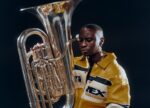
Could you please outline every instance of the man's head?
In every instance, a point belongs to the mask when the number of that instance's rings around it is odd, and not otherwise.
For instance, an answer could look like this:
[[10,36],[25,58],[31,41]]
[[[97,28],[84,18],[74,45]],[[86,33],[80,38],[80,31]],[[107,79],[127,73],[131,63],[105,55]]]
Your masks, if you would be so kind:
[[101,27],[97,25],[93,24],[88,24],[84,26],[83,26],[80,31],[79,35],[79,39],[78,44],[79,42],[79,47],[81,51],[82,54],[88,56],[95,54],[102,51],[101,50],[101,49],[104,42],[103,31]]

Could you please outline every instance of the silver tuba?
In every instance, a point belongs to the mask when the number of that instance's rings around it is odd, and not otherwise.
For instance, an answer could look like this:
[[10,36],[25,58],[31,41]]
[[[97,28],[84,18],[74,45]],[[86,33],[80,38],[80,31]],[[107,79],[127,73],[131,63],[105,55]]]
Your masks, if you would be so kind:
[[[45,33],[43,30],[36,28],[30,28],[26,30],[24,30],[18,38],[17,43],[18,50],[25,84],[27,93],[29,99],[30,107],[33,108],[51,108],[55,107],[53,105],[59,101],[61,97],[65,96],[65,105],[61,107],[64,108],[71,108],[73,107],[74,99],[74,89],[72,75],[72,69],[73,63],[72,59],[73,57],[71,43],[77,39],[72,39],[71,32],[71,18],[73,11],[78,4],[81,0],[64,0],[66,1],[62,1],[50,3],[43,5],[27,8],[20,10],[23,11],[29,11],[33,13],[39,18],[43,25],[45,29]],[[26,46],[27,48],[26,42],[28,38],[37,35],[42,39],[42,44],[38,45],[34,45],[36,46],[33,51],[32,47],[31,50],[27,50]]]

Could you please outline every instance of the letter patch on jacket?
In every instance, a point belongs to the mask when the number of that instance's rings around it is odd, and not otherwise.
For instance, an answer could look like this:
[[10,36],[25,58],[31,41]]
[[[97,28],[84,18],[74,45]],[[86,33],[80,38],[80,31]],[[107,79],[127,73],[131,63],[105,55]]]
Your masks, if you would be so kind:
[[82,96],[83,99],[87,100],[92,102],[99,103],[103,102],[104,100],[107,96],[107,87],[111,85],[111,82],[108,80],[98,77],[91,77],[91,75],[87,82],[84,92]]
[[100,95],[101,97],[105,97],[104,96],[106,92],[104,91],[99,90],[95,88],[88,86],[86,90],[86,92],[91,93],[89,94],[93,94],[97,96]]

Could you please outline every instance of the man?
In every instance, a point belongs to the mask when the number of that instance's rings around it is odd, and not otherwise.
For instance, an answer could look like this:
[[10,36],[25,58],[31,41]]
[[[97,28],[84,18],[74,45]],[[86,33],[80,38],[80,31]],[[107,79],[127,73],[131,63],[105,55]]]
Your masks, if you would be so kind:
[[76,90],[75,95],[75,101],[74,108],[128,108],[130,104],[130,95],[128,79],[127,80],[126,74],[123,68],[117,63],[115,54],[113,53],[109,53],[102,51],[102,47],[104,42],[103,31],[101,27],[97,25],[93,24],[87,24],[81,28],[78,39],[79,48],[80,48],[82,54],[83,55],[79,57],[75,57],[74,62],[75,64],[73,73],[75,78],[75,86]]

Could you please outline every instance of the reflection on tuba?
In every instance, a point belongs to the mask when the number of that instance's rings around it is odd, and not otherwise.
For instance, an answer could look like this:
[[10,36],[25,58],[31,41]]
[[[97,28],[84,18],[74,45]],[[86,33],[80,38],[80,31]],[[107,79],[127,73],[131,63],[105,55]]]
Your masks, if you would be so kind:
[[[45,28],[46,33],[40,29],[36,28],[31,28],[24,31],[21,34],[18,38],[17,43],[18,50],[24,78],[25,83],[28,96],[31,108],[53,108],[53,104],[58,102],[61,97],[64,96],[66,97],[65,108],[72,108],[74,100],[74,91],[72,75],[72,68],[73,64],[72,59],[72,50],[71,43],[77,39],[72,39],[71,34],[71,18],[73,11],[78,4],[81,0],[67,0],[65,1],[61,1],[33,7],[22,9],[22,11],[26,10],[31,12],[37,15],[37,16],[40,20]],[[27,51],[26,44],[27,39],[32,36],[34,36],[37,35],[42,39],[42,44],[38,45],[39,44],[35,45],[37,47],[32,50]]]

